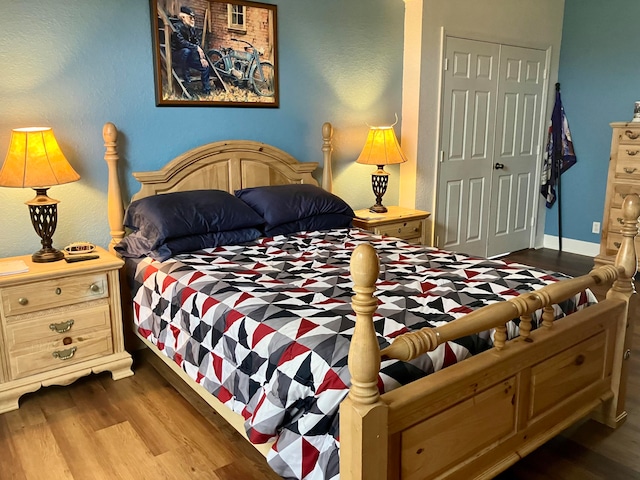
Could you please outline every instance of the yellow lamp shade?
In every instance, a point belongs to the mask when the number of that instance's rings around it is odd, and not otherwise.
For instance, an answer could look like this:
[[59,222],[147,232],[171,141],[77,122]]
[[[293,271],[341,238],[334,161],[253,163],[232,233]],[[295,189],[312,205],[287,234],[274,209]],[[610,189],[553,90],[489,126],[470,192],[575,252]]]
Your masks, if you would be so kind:
[[33,127],[35,128],[22,128],[12,130],[9,149],[0,173],[0,186],[21,188],[30,187],[47,187],[71,182],[79,180],[80,176],[70,165],[61,150],[51,128]]
[[392,126],[386,126],[382,127],[370,127],[370,129],[363,149],[356,161],[357,163],[373,165],[385,165],[402,163],[407,161],[400,147]]

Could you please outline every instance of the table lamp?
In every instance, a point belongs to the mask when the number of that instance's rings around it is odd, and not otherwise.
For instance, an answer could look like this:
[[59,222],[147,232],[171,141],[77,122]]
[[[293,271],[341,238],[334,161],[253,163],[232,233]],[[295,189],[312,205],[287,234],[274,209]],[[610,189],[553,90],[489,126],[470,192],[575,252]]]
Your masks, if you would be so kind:
[[371,127],[363,149],[356,161],[357,163],[373,165],[377,165],[377,170],[372,173],[372,186],[373,192],[376,196],[376,203],[369,210],[375,213],[382,213],[387,212],[387,208],[382,204],[382,198],[386,191],[388,184],[389,173],[384,170],[384,165],[395,164],[406,162],[407,160],[400,148],[392,124],[391,126]]
[[33,127],[27,128],[13,129],[10,141],[9,149],[0,173],[0,186],[22,188],[30,187],[36,191],[36,196],[31,200],[24,203],[29,206],[32,224],[37,233],[41,238],[42,249],[32,255],[32,261],[39,263],[56,261],[64,258],[64,253],[52,247],[52,238],[57,225],[57,205],[59,201],[46,196],[49,187],[78,180],[80,177],[67,161],[58,144],[51,128]]

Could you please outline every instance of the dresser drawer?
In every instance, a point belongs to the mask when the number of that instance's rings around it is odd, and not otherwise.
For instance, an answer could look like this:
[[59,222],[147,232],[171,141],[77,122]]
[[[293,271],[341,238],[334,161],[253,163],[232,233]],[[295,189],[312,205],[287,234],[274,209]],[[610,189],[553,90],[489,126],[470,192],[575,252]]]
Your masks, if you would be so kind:
[[380,235],[397,237],[402,239],[409,240],[416,239],[420,240],[422,235],[422,220],[409,220],[404,222],[399,222],[391,224],[375,227],[374,233]]
[[[611,230],[607,237],[607,241],[606,245],[607,255],[616,255],[621,245],[623,237],[621,233],[615,233]],[[635,245],[636,251],[640,251],[640,237],[636,237],[635,241]]]
[[602,332],[572,347],[533,367],[531,371],[531,392],[530,419],[553,408],[553,407],[562,403],[573,395],[583,390],[604,377],[605,365],[606,333]]
[[615,175],[618,181],[635,180],[640,180],[640,154],[636,153],[640,151],[640,146],[637,148],[629,148],[629,146],[620,146],[619,149]]
[[624,128],[620,134],[619,141],[620,144],[629,145],[635,145],[640,146],[640,128]]
[[4,312],[6,316],[32,312],[43,309],[72,304],[107,297],[109,293],[106,273],[73,276],[33,283],[25,285],[18,285],[2,289],[1,294]]
[[62,308],[49,315],[43,315],[33,319],[24,320],[24,316],[20,321],[12,321],[11,317],[7,318],[6,337],[7,347],[9,351],[27,346],[53,342],[69,336],[74,336],[91,331],[103,330],[110,327],[110,312],[108,303],[100,303],[89,306],[78,305],[77,308]]
[[[9,359],[11,375],[13,380],[48,371],[58,369],[97,357],[101,357],[113,353],[113,347],[111,329],[77,335],[61,336],[58,340],[43,344],[35,345],[14,350],[11,354]],[[63,342],[66,337],[67,343]]]
[[635,193],[640,195],[640,185],[616,184],[613,186],[614,190],[613,195],[611,201],[611,207],[620,209],[622,205],[624,199],[627,194]]

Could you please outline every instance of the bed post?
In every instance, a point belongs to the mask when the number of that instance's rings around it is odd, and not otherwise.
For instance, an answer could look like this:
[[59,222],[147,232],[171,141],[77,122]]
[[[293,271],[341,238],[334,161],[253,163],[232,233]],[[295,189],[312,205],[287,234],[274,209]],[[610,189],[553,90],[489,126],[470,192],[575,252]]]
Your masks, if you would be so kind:
[[115,254],[114,247],[124,236],[124,229],[123,225],[124,211],[119,180],[117,164],[119,160],[119,156],[117,150],[117,137],[118,133],[117,129],[113,123],[109,122],[103,126],[103,137],[106,150],[104,158],[108,166],[108,196],[107,200],[108,214],[108,219],[110,230],[111,239],[108,250]]
[[380,365],[380,352],[373,323],[373,315],[377,307],[377,298],[373,295],[379,271],[379,261],[374,249],[370,244],[362,244],[355,249],[351,257],[351,273],[354,283],[353,289],[355,293],[352,303],[356,316],[356,324],[349,351],[348,363],[352,386],[347,397],[340,405],[340,475],[342,480],[368,480],[383,479],[387,477],[387,465],[388,433],[387,429],[388,407],[380,398],[377,382]]
[[322,148],[323,154],[323,171],[322,188],[331,193],[333,189],[332,166],[332,150],[333,152],[332,142],[333,128],[330,122],[325,122],[322,127],[323,144]]
[[615,351],[612,370],[613,371],[612,388],[614,395],[613,399],[605,405],[601,413],[594,415],[596,420],[609,426],[615,428],[621,425],[626,419],[625,398],[629,364],[628,360],[631,353],[631,344],[634,332],[635,319],[629,306],[631,296],[636,293],[633,278],[637,269],[637,256],[635,248],[635,238],[638,233],[638,218],[640,214],[640,196],[633,194],[625,196],[622,207],[623,224],[622,231],[623,238],[615,262],[615,267],[623,267],[625,273],[620,273],[617,279],[607,293],[606,298],[612,298],[621,299],[627,302],[627,311],[618,326]]

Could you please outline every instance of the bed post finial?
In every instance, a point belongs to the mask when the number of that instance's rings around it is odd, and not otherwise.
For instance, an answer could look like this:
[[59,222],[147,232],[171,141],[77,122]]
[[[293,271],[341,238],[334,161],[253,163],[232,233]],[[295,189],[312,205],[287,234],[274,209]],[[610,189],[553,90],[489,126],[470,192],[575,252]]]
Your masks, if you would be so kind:
[[331,193],[333,189],[332,166],[332,154],[333,148],[332,144],[333,128],[330,122],[325,122],[322,127],[323,144],[322,148],[323,154],[323,171],[322,188]]
[[354,283],[353,289],[355,293],[352,303],[356,316],[356,323],[349,351],[348,364],[352,384],[348,395],[340,407],[340,431],[349,433],[341,436],[340,475],[343,480],[366,480],[387,478],[388,406],[381,400],[377,384],[380,365],[380,351],[373,322],[373,315],[377,307],[377,298],[373,295],[379,271],[379,259],[373,247],[367,243],[357,246],[351,256],[351,273]]
[[108,196],[107,201],[108,213],[108,217],[111,239],[108,250],[115,254],[114,247],[124,236],[124,229],[123,225],[124,211],[118,174],[118,166],[119,156],[117,150],[117,140],[118,132],[116,127],[112,122],[107,122],[103,128],[103,133],[104,145],[106,149],[104,158],[108,166]]

